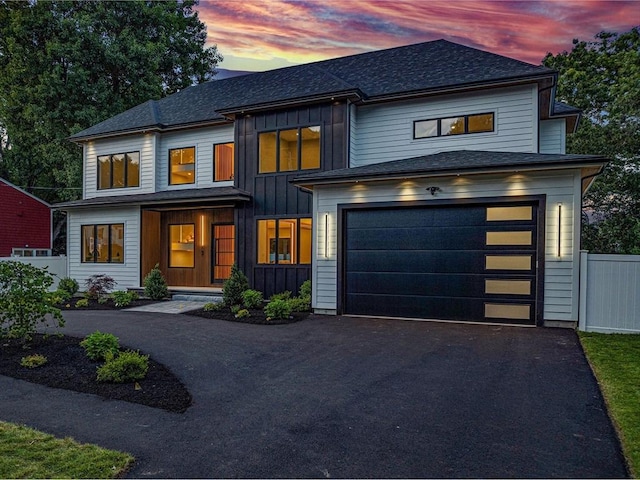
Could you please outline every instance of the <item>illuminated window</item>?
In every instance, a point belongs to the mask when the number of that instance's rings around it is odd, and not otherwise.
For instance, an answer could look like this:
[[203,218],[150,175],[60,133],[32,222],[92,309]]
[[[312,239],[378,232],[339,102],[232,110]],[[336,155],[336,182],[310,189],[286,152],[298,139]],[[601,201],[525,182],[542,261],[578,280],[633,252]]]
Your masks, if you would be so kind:
[[178,225],[169,225],[169,267],[194,268],[195,252],[195,224],[180,224]]
[[98,159],[98,189],[107,189],[131,187],[138,187],[140,174],[140,156],[139,152],[131,152],[127,153],[99,156]]
[[170,185],[187,184],[195,183],[195,147],[189,147],[187,148],[173,149],[169,151],[170,168],[169,181]]
[[258,264],[311,264],[311,256],[312,222],[310,218],[302,218],[300,219],[278,219],[258,220]]
[[214,181],[223,181],[232,180],[234,177],[234,143],[217,144],[214,147]]
[[82,243],[82,263],[124,263],[124,224],[101,224],[99,225],[84,225],[81,227]]
[[259,134],[259,152],[258,173],[271,173],[315,169],[320,168],[320,142],[321,130],[320,125],[283,130],[275,132],[264,132]]
[[414,139],[475,133],[494,132],[494,113],[483,113],[478,114],[414,121]]

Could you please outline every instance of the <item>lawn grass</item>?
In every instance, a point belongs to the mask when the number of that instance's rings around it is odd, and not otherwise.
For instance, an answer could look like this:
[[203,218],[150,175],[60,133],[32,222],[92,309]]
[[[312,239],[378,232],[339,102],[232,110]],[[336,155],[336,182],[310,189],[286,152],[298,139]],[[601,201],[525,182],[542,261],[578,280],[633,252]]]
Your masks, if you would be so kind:
[[59,439],[47,434],[22,426],[4,422],[0,422],[0,478],[113,478],[124,472],[133,461],[133,457],[128,454],[105,449],[94,445],[80,444],[69,438]]
[[611,417],[618,429],[625,456],[629,464],[632,476],[637,479],[640,474],[640,335],[630,334],[606,334],[579,332],[580,339],[588,359],[595,373],[608,406]]

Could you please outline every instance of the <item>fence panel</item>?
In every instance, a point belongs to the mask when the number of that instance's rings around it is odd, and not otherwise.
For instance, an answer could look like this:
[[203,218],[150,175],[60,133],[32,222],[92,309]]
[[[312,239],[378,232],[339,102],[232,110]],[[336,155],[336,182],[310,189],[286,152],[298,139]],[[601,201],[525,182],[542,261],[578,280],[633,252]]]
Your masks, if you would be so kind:
[[4,257],[0,258],[0,261],[18,261],[30,264],[40,268],[48,267],[48,272],[52,274],[54,279],[54,283],[50,288],[51,292],[57,289],[58,283],[61,278],[67,277],[67,256],[43,256],[41,257]]

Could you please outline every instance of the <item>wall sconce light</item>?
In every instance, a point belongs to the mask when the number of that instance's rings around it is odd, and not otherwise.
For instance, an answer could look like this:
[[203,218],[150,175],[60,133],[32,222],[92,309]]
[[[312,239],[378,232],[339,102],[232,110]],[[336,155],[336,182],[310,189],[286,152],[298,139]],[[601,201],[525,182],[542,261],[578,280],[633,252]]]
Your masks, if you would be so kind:
[[325,213],[324,216],[324,258],[328,258],[329,257],[328,250],[329,224],[329,217],[328,213]]
[[562,211],[562,203],[558,203],[557,206],[557,219],[558,223],[557,244],[557,257],[560,258],[561,256],[561,237],[562,229],[561,231]]
[[435,196],[437,192],[441,192],[441,188],[437,186],[431,186],[426,188],[426,190],[430,192],[432,196]]

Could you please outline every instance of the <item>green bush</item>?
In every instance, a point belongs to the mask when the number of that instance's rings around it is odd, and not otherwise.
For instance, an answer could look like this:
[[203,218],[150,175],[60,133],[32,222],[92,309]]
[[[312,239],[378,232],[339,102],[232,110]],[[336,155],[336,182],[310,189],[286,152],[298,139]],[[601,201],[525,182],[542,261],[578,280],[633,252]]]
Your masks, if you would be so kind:
[[242,293],[242,304],[248,309],[256,309],[261,308],[264,301],[263,295],[260,291],[248,289]]
[[69,277],[65,277],[60,280],[58,285],[58,289],[68,292],[70,298],[79,291],[79,286],[78,282],[74,279]]
[[143,379],[146,375],[148,371],[148,364],[149,356],[140,354],[139,352],[128,350],[107,360],[108,361],[97,369],[97,381],[101,382],[120,383],[131,382]]
[[287,290],[286,291],[279,293],[274,294],[269,298],[269,302],[271,302],[277,300],[287,300],[291,298],[292,292]]
[[85,298],[96,299],[99,301],[104,298],[105,299],[110,290],[112,290],[116,283],[112,277],[104,274],[98,274],[88,277],[85,281],[86,290],[85,293]]
[[10,336],[28,340],[35,331],[38,323],[47,323],[49,317],[56,326],[63,327],[64,321],[60,309],[56,308],[55,295],[50,294],[49,289],[54,281],[52,275],[45,269],[38,268],[29,264],[16,261],[2,261],[0,265],[0,336]]
[[152,270],[148,273],[143,282],[144,286],[144,292],[146,296],[154,300],[161,300],[165,298],[169,295],[167,283],[159,268],[159,264],[156,264]]
[[285,300],[290,307],[292,312],[301,312],[310,311],[311,306],[310,303],[310,297],[296,297]]
[[232,305],[230,308],[231,313],[235,315],[241,310],[241,305]]
[[299,296],[302,297],[307,297],[311,298],[312,292],[312,287],[311,280],[306,280],[301,286],[299,290]]
[[22,358],[20,363],[22,367],[31,368],[36,368],[43,365],[47,363],[47,357],[40,354],[34,354]]
[[243,292],[249,289],[248,279],[242,271],[238,268],[236,264],[232,264],[230,277],[223,283],[223,298],[225,305],[229,306],[242,304],[242,296]]
[[221,301],[219,302],[209,302],[204,305],[203,308],[204,311],[220,311],[227,307]]
[[129,305],[133,301],[138,299],[139,297],[137,293],[133,291],[116,291],[111,294],[111,298],[112,298],[116,307],[125,307]]
[[83,338],[80,344],[85,350],[87,357],[93,360],[102,361],[106,360],[109,355],[114,356],[118,354],[119,348],[118,338],[112,334],[97,331]]
[[68,302],[71,299],[72,295],[68,292],[65,290],[59,289],[54,292],[50,294],[51,302],[51,303],[56,304],[60,304]]
[[76,308],[87,307],[88,307],[89,303],[88,299],[87,298],[83,298],[78,300],[75,305]]
[[246,318],[251,316],[249,311],[246,309],[241,309],[235,314],[235,318],[242,319],[242,318]]
[[289,318],[292,310],[287,300],[278,299],[270,301],[265,307],[264,312],[268,320],[279,319],[285,319]]

